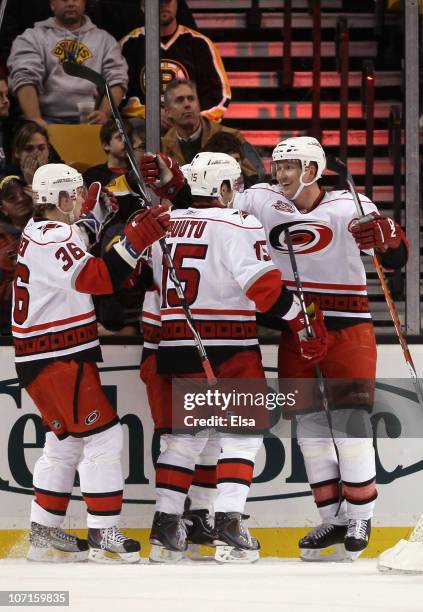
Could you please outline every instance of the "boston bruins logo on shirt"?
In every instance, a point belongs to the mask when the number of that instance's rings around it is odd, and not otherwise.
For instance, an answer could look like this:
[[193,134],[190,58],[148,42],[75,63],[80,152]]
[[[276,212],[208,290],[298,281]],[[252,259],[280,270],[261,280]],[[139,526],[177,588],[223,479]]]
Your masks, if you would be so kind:
[[324,252],[331,244],[333,237],[333,230],[329,225],[321,221],[311,221],[294,221],[280,224],[272,228],[269,234],[269,242],[274,249],[281,252],[288,253],[288,249],[285,240],[285,230],[289,229],[295,254],[307,254],[315,252]]
[[[162,59],[160,63],[161,83],[161,95],[163,95],[169,82],[175,79],[189,80],[189,74],[186,68],[178,61],[171,59]],[[140,83],[142,91],[145,95],[146,91],[145,84],[145,67],[143,67],[140,74]]]
[[90,59],[93,55],[89,48],[80,41],[68,39],[64,39],[57,42],[51,53],[58,58],[62,62],[63,62],[70,57],[74,61],[81,64]]

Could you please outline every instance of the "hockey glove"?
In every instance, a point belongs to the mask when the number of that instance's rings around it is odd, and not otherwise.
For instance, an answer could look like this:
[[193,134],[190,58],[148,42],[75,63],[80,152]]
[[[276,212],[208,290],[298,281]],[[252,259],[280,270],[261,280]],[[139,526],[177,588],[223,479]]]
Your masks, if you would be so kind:
[[185,178],[177,162],[165,154],[161,153],[154,155],[147,153],[141,158],[141,170],[144,182],[161,198],[173,199],[185,184]]
[[167,212],[169,206],[154,205],[154,206],[135,215],[131,221],[125,226],[119,242],[114,247],[118,253],[134,267],[137,261],[145,249],[156,241],[164,237],[170,222],[170,216]]
[[80,223],[95,236],[96,240],[98,240],[102,229],[118,210],[119,206],[117,199],[111,192],[103,188],[99,182],[95,182],[90,185],[87,196],[82,205],[80,217]]
[[308,336],[304,317],[302,310],[292,320],[286,320],[291,330],[297,337],[300,351],[302,359],[309,364],[315,364],[321,361],[326,356],[328,347],[327,345],[328,339],[327,329],[324,323],[323,315],[318,306],[311,303],[306,309],[308,314],[313,336],[311,337]]
[[355,221],[351,226],[351,232],[360,250],[365,251],[371,249],[381,252],[385,252],[391,248],[395,249],[399,247],[401,243],[403,234],[401,227],[394,221],[390,218],[381,216],[376,213],[371,214]]

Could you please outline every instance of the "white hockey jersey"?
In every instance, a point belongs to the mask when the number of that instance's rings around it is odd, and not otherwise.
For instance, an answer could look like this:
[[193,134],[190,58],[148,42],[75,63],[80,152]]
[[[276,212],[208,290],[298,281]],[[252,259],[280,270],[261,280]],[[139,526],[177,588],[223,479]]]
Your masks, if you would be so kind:
[[94,306],[91,295],[75,291],[75,282],[80,272],[92,256],[86,250],[84,242],[77,227],[56,221],[35,221],[31,218],[23,232],[18,254],[15,277],[12,318],[12,330],[14,341],[17,367],[21,364],[31,364],[35,366],[35,362],[85,355],[90,355],[90,361],[101,359]]
[[143,348],[141,361],[143,361],[153,352],[157,351],[161,336],[160,298],[159,291],[157,290],[150,290],[145,293],[143,305],[142,316]]
[[[305,213],[300,212],[293,203],[281,194],[279,186],[267,184],[256,185],[242,193],[236,193],[233,207],[252,214],[263,224],[271,257],[282,273],[285,285],[290,289],[295,290],[295,284],[284,234],[285,230],[289,228],[296,257],[297,264],[307,303],[314,301],[324,313],[328,328],[366,321],[371,319],[367,294],[366,274],[357,245],[349,230],[351,222],[358,216],[350,191],[322,192],[322,198],[314,209]],[[376,207],[367,197],[359,195],[365,213],[378,212]]]
[[[246,295],[250,288],[271,270],[280,282],[280,275],[267,253],[265,235],[261,224],[251,215],[247,216],[232,209],[210,208],[204,209],[190,208],[186,210],[171,211],[171,220],[167,242],[180,280],[200,334],[212,364],[218,365],[240,350],[253,349],[259,350],[256,325],[256,304]],[[155,283],[161,290],[160,303],[161,335],[158,354],[159,373],[176,372],[184,373],[201,371],[201,367],[191,334],[173,284],[168,275],[167,267],[162,265],[163,256],[159,246],[156,242],[152,247],[152,263]]]

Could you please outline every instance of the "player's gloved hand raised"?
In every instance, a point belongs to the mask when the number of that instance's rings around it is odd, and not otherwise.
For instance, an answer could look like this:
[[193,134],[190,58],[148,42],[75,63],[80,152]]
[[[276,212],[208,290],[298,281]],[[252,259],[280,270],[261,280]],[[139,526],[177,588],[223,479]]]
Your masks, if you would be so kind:
[[311,365],[320,362],[326,356],[328,347],[328,336],[326,327],[324,322],[323,315],[318,306],[312,303],[306,309],[308,314],[313,336],[308,337],[304,316],[301,310],[295,318],[287,321],[292,332],[297,336],[302,359]]
[[173,199],[185,184],[185,178],[177,162],[167,155],[162,153],[155,154],[145,153],[141,160],[141,171],[145,184],[149,186],[159,197],[164,198]]
[[115,196],[98,182],[94,182],[90,186],[88,190],[87,196],[82,204],[80,216],[80,222],[90,231],[95,235],[97,240],[103,227],[119,209],[119,205]]
[[154,205],[154,206],[135,215],[125,226],[119,242],[118,253],[123,248],[132,259],[137,260],[145,249],[156,241],[164,237],[170,222],[170,215],[168,214],[169,206]]
[[388,217],[384,217],[376,213],[372,213],[356,221],[351,225],[351,232],[360,250],[365,250],[374,249],[381,252],[385,252],[390,248],[398,248],[401,244],[403,233],[401,228],[395,221]]

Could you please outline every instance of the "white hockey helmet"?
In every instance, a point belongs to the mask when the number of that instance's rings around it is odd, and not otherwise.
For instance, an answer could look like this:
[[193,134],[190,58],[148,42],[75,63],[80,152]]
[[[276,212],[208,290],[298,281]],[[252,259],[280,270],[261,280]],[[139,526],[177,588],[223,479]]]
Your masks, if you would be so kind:
[[189,176],[190,172],[191,164],[185,164],[181,166],[180,167],[180,168],[187,182],[189,182]]
[[[276,173],[275,162],[286,160],[297,160],[301,161],[302,171],[300,178],[300,185],[299,189],[292,199],[296,198],[305,186],[310,185],[315,182],[321,177],[326,166],[326,157],[323,149],[317,138],[306,136],[301,137],[294,137],[284,140],[277,144],[272,153],[272,178],[276,178]],[[312,181],[308,183],[303,182],[304,171],[311,162],[315,162],[317,166],[316,175]]]
[[242,182],[242,172],[239,163],[231,156],[225,153],[209,152],[201,152],[194,157],[191,163],[187,179],[190,186],[192,195],[221,199],[220,198],[222,182],[229,181],[231,191],[238,191],[239,187]]
[[83,186],[83,179],[81,174],[73,168],[65,164],[45,164],[36,170],[33,177],[32,188],[35,198],[35,204],[51,204],[57,206],[59,205],[59,195],[64,192],[68,194],[72,200],[76,200],[78,189]]

